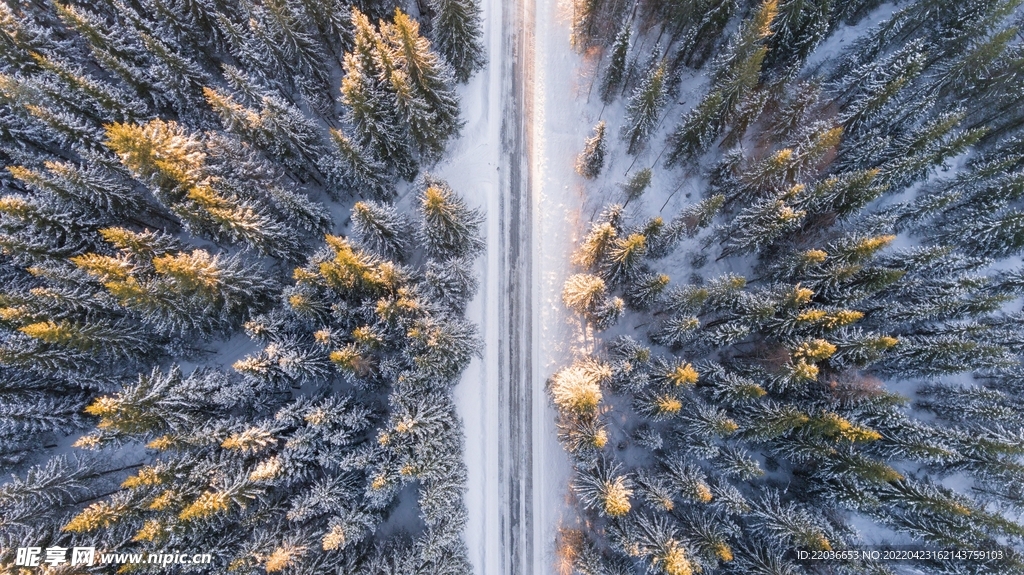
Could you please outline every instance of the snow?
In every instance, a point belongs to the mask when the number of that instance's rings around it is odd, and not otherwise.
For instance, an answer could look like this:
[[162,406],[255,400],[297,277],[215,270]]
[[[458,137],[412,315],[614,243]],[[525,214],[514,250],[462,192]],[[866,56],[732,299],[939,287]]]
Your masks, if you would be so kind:
[[485,231],[487,242],[485,254],[476,262],[481,281],[478,293],[467,309],[467,317],[478,326],[485,345],[482,356],[475,359],[465,371],[454,393],[457,407],[463,421],[466,440],[464,457],[468,472],[467,491],[465,501],[469,514],[465,539],[475,574],[498,573],[501,563],[500,502],[498,456],[498,350],[499,324],[497,320],[500,295],[498,277],[500,218],[499,177],[501,107],[502,103],[501,69],[497,62],[501,52],[501,6],[499,0],[487,0],[481,3],[488,64],[484,69],[476,73],[460,91],[462,117],[466,123],[458,140],[443,163],[432,170],[435,175],[444,179],[472,205],[482,208],[486,213]]
[[[583,226],[580,180],[572,170],[574,155],[590,128],[575,101],[579,92],[589,89],[589,83],[566,88],[566,81],[575,81],[582,59],[568,47],[568,20],[558,14],[563,8],[554,0],[524,0],[526,10],[536,9],[535,81],[532,87],[533,118],[526,118],[533,136],[531,179],[535,183],[532,240],[535,276],[533,280],[533,410],[533,565],[522,572],[548,573],[553,571],[556,528],[572,517],[566,497],[571,465],[556,440],[556,413],[545,392],[544,382],[571,355],[572,332],[560,300],[561,286],[569,269],[568,256]],[[486,249],[477,266],[482,278],[479,292],[468,308],[467,316],[479,326],[484,345],[484,353],[469,366],[454,394],[465,427],[468,482],[466,498],[469,520],[465,538],[476,574],[499,573],[503,563],[501,508],[503,496],[499,465],[499,410],[508,408],[498,403],[500,325],[501,269],[502,200],[500,196],[501,120],[507,86],[502,86],[502,6],[500,0],[484,0],[482,8],[488,63],[461,91],[464,126],[462,135],[444,163],[432,170],[472,203],[486,210]]]
[[593,123],[586,118],[578,102],[586,97],[590,84],[580,70],[585,64],[583,58],[574,52],[569,45],[569,3],[556,0],[535,0],[535,40],[532,132],[533,140],[531,179],[534,183],[533,228],[534,373],[533,406],[534,563],[532,573],[555,573],[555,546],[557,527],[575,523],[575,515],[567,500],[571,469],[568,458],[557,441],[556,410],[550,401],[544,384],[551,375],[571,359],[573,347],[580,342],[579,329],[570,320],[561,301],[562,286],[571,269],[569,258],[574,244],[584,229],[582,179],[573,171],[574,159],[590,134]]

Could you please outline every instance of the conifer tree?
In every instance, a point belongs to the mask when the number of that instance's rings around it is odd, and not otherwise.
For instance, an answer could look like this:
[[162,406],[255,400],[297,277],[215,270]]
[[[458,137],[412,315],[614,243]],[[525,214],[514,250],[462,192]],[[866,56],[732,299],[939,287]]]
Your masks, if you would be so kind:
[[597,466],[589,470],[583,470],[577,477],[573,485],[574,491],[587,508],[595,509],[599,514],[611,517],[620,517],[629,513],[632,507],[630,498],[633,494],[632,483],[628,475],[621,474],[618,466],[604,462],[600,462]]
[[670,152],[666,159],[666,165],[672,166],[677,163],[688,161],[695,158],[708,150],[720,131],[720,124],[722,117],[723,94],[718,91],[713,91],[703,98],[700,103],[684,116],[683,120],[669,137],[668,144]]
[[567,307],[582,315],[589,315],[602,303],[606,295],[605,282],[600,277],[588,274],[576,274],[567,278],[562,294],[562,298]]
[[619,238],[613,241],[608,251],[608,258],[603,273],[609,282],[613,284],[619,284],[634,281],[643,271],[643,260],[648,250],[648,238],[640,233],[635,233],[623,238]]
[[714,90],[721,92],[722,110],[727,118],[732,116],[740,104],[758,84],[762,65],[767,53],[765,42],[772,32],[771,26],[777,14],[778,0],[767,0],[758,7],[743,23],[721,57],[716,60],[712,78]]
[[568,367],[563,369],[552,376],[550,383],[553,398],[557,406],[566,412],[584,415],[594,413],[602,399],[601,384],[611,377],[611,371],[608,366],[592,358],[578,360]]
[[416,164],[412,157],[408,132],[401,124],[398,115],[399,108],[395,94],[387,83],[394,68],[393,55],[385,44],[380,34],[365,15],[353,7],[352,24],[355,30],[353,51],[345,54],[344,64],[345,76],[341,86],[342,100],[347,107],[348,120],[353,127],[359,145],[371,152],[377,160],[385,162],[405,178],[410,178],[416,169]]
[[336,147],[343,166],[350,178],[354,179],[356,188],[366,188],[372,196],[378,199],[389,199],[393,194],[394,184],[388,176],[387,171],[383,163],[377,159],[364,148],[355,142],[340,130],[331,129],[332,142]]
[[785,233],[796,229],[807,211],[793,209],[790,204],[804,191],[800,185],[776,199],[766,200],[756,203],[736,217],[728,229],[723,231],[723,238],[727,238],[723,256],[762,248],[779,238]]
[[664,274],[647,274],[629,286],[624,295],[626,302],[632,309],[641,310],[649,309],[655,305],[663,292],[669,281],[669,277]]
[[425,279],[437,299],[445,308],[457,313],[461,313],[477,290],[478,282],[469,258],[458,258],[440,262],[434,261],[428,262],[425,274]]
[[613,224],[609,222],[603,222],[593,224],[591,230],[572,257],[573,261],[587,269],[596,271],[604,261],[613,241],[618,237],[618,232]]
[[623,22],[622,26],[616,36],[611,49],[609,64],[605,71],[600,85],[602,101],[606,104],[610,104],[619,92],[626,75],[627,57],[630,45],[632,23],[628,20]]
[[411,226],[407,219],[397,212],[393,206],[368,201],[355,203],[352,213],[353,229],[361,244],[383,258],[403,261],[410,245]]
[[665,103],[667,86],[666,67],[664,61],[654,62],[632,94],[627,109],[627,114],[622,131],[623,140],[628,142],[628,153],[635,154],[644,146],[657,124],[658,117]]
[[[393,25],[384,24],[380,31],[395,53],[395,65],[403,74],[392,72],[391,81],[400,103],[409,97],[422,101],[422,106],[406,106],[406,119],[418,149],[426,158],[437,159],[443,150],[446,141],[456,135],[460,127],[458,101],[453,89],[452,71],[430,50],[430,43],[420,35],[418,22],[396,9]],[[407,89],[411,91],[407,97],[402,93]],[[416,112],[421,108],[426,115]],[[406,80],[409,86],[402,86]]]
[[479,234],[479,229],[482,223],[482,216],[478,210],[470,209],[449,187],[445,182],[426,176],[424,180],[425,188],[420,198],[420,212],[422,220],[421,239],[424,243],[428,254],[435,258],[444,258],[470,256],[475,255],[484,246]]
[[638,171],[632,176],[627,181],[623,186],[624,191],[628,202],[639,198],[647,189],[650,185],[653,174],[653,171],[649,168],[645,168]]
[[606,149],[605,134],[605,122],[601,121],[594,127],[592,136],[586,140],[584,149],[577,158],[575,168],[577,173],[588,179],[593,179],[597,177],[604,165]]

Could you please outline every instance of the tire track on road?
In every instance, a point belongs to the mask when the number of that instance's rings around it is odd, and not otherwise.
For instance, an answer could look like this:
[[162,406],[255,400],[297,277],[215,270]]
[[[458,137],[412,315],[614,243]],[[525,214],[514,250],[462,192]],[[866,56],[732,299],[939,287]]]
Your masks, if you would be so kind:
[[501,207],[502,268],[501,305],[502,337],[499,365],[500,443],[499,464],[502,486],[501,530],[503,551],[502,575],[533,575],[534,556],[533,541],[533,366],[533,304],[532,185],[530,174],[532,143],[531,123],[532,113],[534,9],[531,0],[504,0],[502,4],[502,20],[504,31],[502,56],[503,78],[502,152]]

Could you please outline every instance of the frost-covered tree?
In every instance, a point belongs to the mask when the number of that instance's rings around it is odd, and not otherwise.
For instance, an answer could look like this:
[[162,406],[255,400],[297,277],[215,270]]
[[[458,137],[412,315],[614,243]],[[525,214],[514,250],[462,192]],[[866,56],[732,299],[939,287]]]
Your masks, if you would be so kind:
[[606,124],[602,120],[593,128],[593,135],[586,139],[584,149],[577,158],[575,168],[577,173],[585,178],[590,179],[596,178],[599,174],[604,165],[606,151],[605,130]]
[[630,43],[632,23],[627,20],[622,25],[611,48],[609,63],[602,78],[600,88],[602,101],[606,104],[610,104],[619,92],[625,79],[627,69],[627,59]]
[[392,206],[369,201],[355,203],[352,214],[353,233],[365,247],[383,258],[403,261],[411,245],[412,226],[408,219]]
[[666,68],[665,63],[656,61],[651,65],[634,91],[627,107],[627,114],[622,131],[622,138],[628,142],[628,152],[635,155],[646,143],[658,122],[658,117],[666,100]]
[[424,181],[424,188],[419,200],[419,210],[422,223],[420,236],[426,247],[427,253],[436,258],[462,257],[475,255],[484,245],[478,233],[482,222],[481,212],[468,207],[463,199],[455,195],[447,183],[428,176]]
[[455,72],[455,77],[461,82],[466,82],[472,74],[484,65],[484,50],[482,44],[482,24],[479,4],[474,0],[429,0],[433,14],[431,22],[434,40],[440,53],[452,67]]

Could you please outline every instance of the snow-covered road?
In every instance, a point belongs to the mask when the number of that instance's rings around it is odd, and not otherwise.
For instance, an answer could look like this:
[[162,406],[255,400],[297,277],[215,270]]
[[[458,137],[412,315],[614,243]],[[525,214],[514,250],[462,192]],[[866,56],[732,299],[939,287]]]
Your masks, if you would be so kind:
[[487,249],[478,266],[482,287],[467,313],[480,327],[485,346],[483,355],[470,366],[455,393],[467,436],[466,455],[469,476],[467,502],[470,514],[466,540],[477,575],[539,575],[553,572],[555,531],[569,510],[565,497],[570,465],[556,441],[555,415],[544,390],[545,379],[565,360],[573,338],[558,297],[568,268],[568,257],[578,226],[582,197],[573,183],[572,156],[589,127],[573,109],[578,90],[571,84],[581,60],[568,46],[568,20],[561,15],[558,0],[483,0],[483,12],[488,64],[463,90],[463,116],[467,122],[458,145],[436,172],[487,212]]
[[501,406],[499,417],[499,468],[501,487],[500,523],[503,554],[502,575],[529,575],[533,574],[534,542],[534,462],[533,439],[535,407],[533,357],[533,255],[532,123],[534,51],[533,46],[533,0],[516,0],[503,2],[503,48],[500,61],[504,91],[501,131],[502,165],[501,193],[502,203],[500,248],[502,252],[499,267],[501,294],[499,309],[501,329],[496,343],[499,347],[499,399]]

